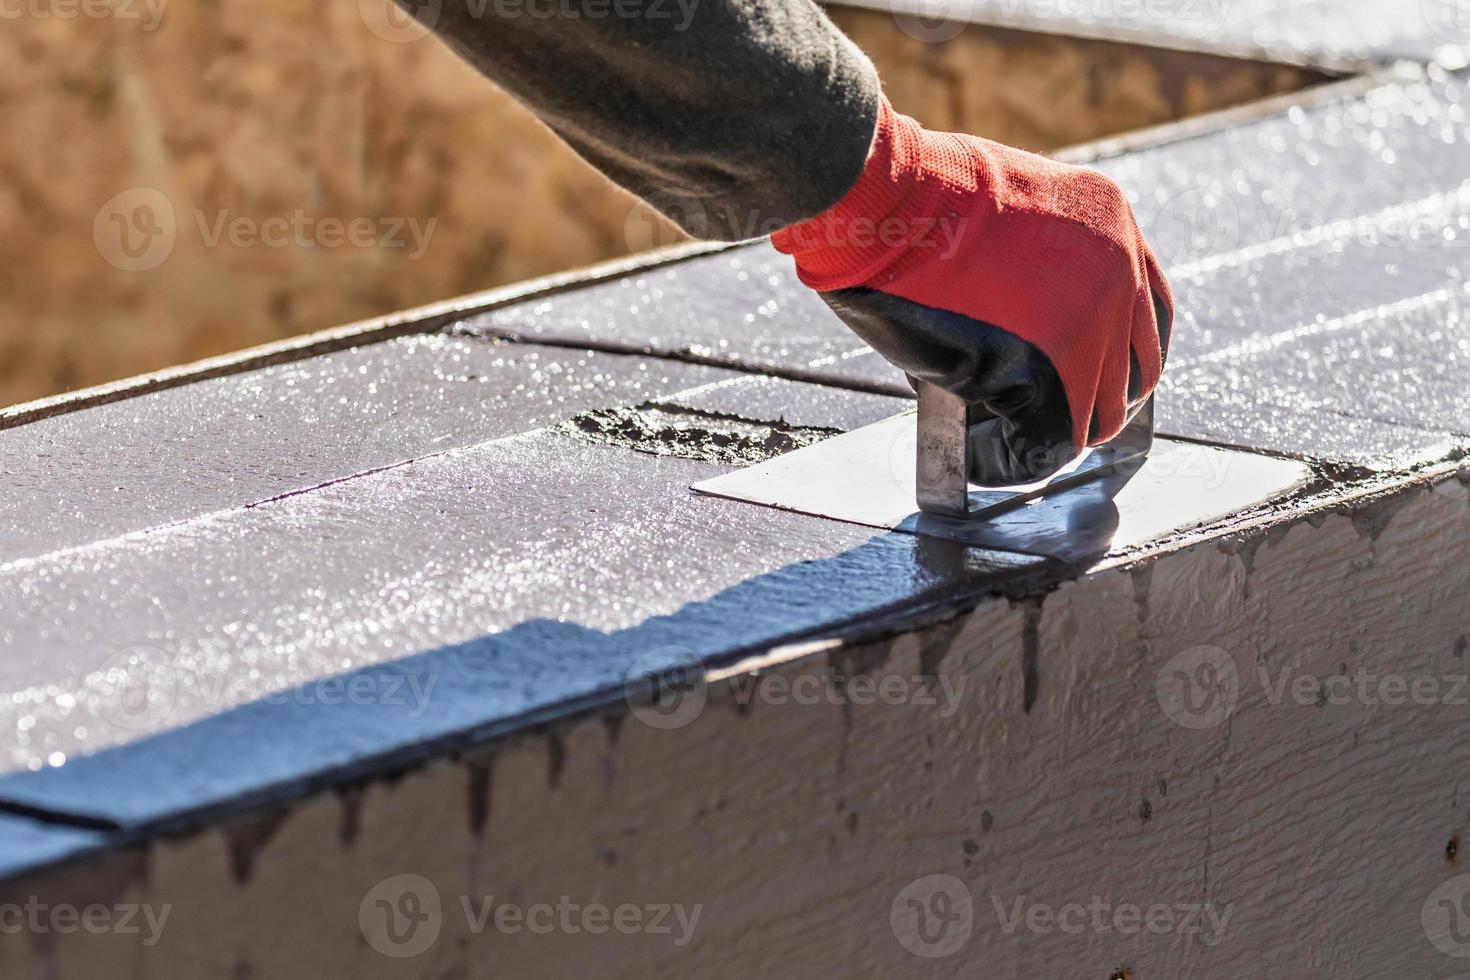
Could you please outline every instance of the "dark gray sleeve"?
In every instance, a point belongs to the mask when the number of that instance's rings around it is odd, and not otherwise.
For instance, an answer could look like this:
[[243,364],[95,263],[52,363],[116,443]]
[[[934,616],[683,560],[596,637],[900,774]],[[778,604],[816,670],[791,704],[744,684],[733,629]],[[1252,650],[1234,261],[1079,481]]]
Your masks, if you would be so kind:
[[876,121],[880,87],[873,65],[810,0],[398,0],[475,67],[524,103],[592,165],[702,239],[735,240],[763,235],[829,208],[854,183],[866,158]]

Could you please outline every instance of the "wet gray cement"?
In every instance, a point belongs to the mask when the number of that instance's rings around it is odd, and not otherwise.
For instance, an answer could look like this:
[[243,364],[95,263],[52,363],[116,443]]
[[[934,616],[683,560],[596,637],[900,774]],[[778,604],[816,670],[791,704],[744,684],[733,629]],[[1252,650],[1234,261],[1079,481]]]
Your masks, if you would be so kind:
[[[1159,397],[1160,433],[1390,471],[1444,456],[1470,434],[1470,410],[1460,395],[1470,382],[1463,328],[1470,311],[1470,182],[1464,163],[1470,143],[1466,80],[1435,68],[1428,79],[1387,83],[1367,95],[1282,113],[1222,131],[1096,162],[1128,190],[1139,219],[1170,275],[1179,312],[1171,363]],[[797,282],[788,261],[762,242],[493,312],[463,324],[465,331],[511,331],[538,338],[641,347],[666,358],[691,351],[749,369],[811,372],[832,385],[884,383],[896,395],[908,391],[900,375],[865,350],[825,306]]]
[[835,428],[846,431],[874,423],[915,407],[912,399],[813,385],[794,386],[786,380],[756,375],[745,375],[730,381],[699,387],[663,400],[697,410],[765,422],[778,421],[792,425]]
[[737,416],[657,403],[644,403],[640,405],[583,412],[550,431],[599,444],[622,447],[639,452],[741,466],[748,466],[812,445],[840,433],[839,429],[795,426],[779,421],[750,421]]
[[642,404],[584,412],[554,427],[553,431],[608,445],[620,446],[641,452],[746,466],[810,445],[825,438],[881,420],[914,407],[911,400],[838,388],[796,383],[761,375],[742,375],[723,381],[707,384]]
[[[729,467],[633,452],[542,431],[479,444],[253,508],[233,510],[132,541],[101,542],[76,555],[0,572],[6,607],[7,656],[0,660],[0,728],[20,734],[6,745],[0,801],[132,826],[161,822],[308,781],[324,771],[350,772],[469,733],[514,727],[610,692],[615,701],[627,681],[687,660],[716,661],[806,635],[869,627],[882,614],[908,615],[948,597],[1024,587],[1050,566],[1043,560],[842,524],[691,494],[689,485]],[[58,753],[68,756],[64,766],[26,771]],[[127,698],[143,685],[153,699]]]
[[[552,346],[494,344],[465,337],[417,337],[179,388],[0,432],[0,462],[12,493],[0,502],[0,716],[0,808],[59,818],[54,839],[0,843],[0,873],[88,845],[67,823],[140,830],[364,774],[617,696],[623,682],[672,661],[718,662],[792,638],[875,626],[990,591],[1033,591],[1076,572],[1053,560],[844,525],[691,494],[687,488],[730,464],[648,454],[546,431],[581,412],[650,403],[806,428],[848,429],[891,413],[904,399],[840,390],[845,383],[903,393],[903,380],[859,346],[767,246],[755,245],[502,309],[460,330],[522,333]],[[1181,312],[1173,363],[1160,397],[1161,430],[1176,435],[1397,472],[1465,448],[1467,369],[1466,83],[1442,75],[1427,82],[1393,82],[1370,94],[1101,162],[1129,191],[1175,282]],[[769,370],[822,378],[828,387],[758,377]],[[687,354],[728,361],[730,370],[680,364]],[[579,344],[652,355],[586,354]]]
[[[1427,0],[1397,3],[1384,0],[1335,0],[1331,4],[1298,0],[1178,0],[1156,3],[1059,3],[1055,0],[966,0],[944,4],[945,17],[962,22],[989,23],[1147,43],[1161,43],[1211,51],[1259,53],[1310,61],[1325,59],[1382,62],[1398,59],[1427,60],[1448,45],[1470,45],[1470,19],[1456,0]],[[877,4],[876,0],[840,0],[856,6],[875,7],[899,15],[917,15],[915,34],[932,39],[940,36],[934,22],[934,8],[913,0]]]
[[901,396],[910,390],[903,376],[847,330],[817,295],[797,282],[789,259],[763,243],[654,268],[582,289],[503,308],[466,321],[457,328],[477,336],[511,336],[533,342],[599,344],[666,357],[692,356],[758,372],[797,372],[818,381],[847,386],[873,386]]
[[9,492],[0,497],[0,565],[299,492],[373,469],[550,425],[582,411],[636,403],[740,375],[672,361],[432,335],[400,339],[225,378],[214,379],[0,431],[0,478]]

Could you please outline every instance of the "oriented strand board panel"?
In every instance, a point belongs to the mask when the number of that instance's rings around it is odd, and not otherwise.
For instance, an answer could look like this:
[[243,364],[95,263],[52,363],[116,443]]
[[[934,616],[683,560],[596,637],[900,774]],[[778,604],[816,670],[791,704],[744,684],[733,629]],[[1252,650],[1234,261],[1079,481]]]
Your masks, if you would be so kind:
[[109,380],[620,255],[657,242],[661,230],[635,211],[632,199],[592,171],[542,124],[431,38],[396,32],[385,22],[390,0],[311,5],[282,0],[196,4],[143,1],[87,6],[130,12],[98,19],[73,5],[29,5],[52,15],[6,19],[0,38],[0,112],[7,134],[0,161],[0,358],[0,405]]

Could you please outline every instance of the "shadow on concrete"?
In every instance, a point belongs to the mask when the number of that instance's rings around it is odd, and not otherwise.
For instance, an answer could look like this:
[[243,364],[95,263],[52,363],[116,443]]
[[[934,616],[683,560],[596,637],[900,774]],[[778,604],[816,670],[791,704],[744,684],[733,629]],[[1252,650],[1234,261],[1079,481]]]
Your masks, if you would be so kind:
[[120,731],[118,745],[58,767],[0,777],[0,807],[59,822],[132,832],[186,826],[219,814],[300,796],[329,786],[367,778],[585,711],[620,704],[631,689],[644,693],[666,671],[707,670],[787,642],[835,635],[855,636],[914,627],[988,594],[1030,591],[1062,574],[1057,563],[1031,556],[984,551],[951,540],[884,532],[831,558],[790,564],[625,629],[606,633],[570,622],[534,618],[502,631],[306,683],[242,703],[190,705],[194,718],[164,719],[132,742]]

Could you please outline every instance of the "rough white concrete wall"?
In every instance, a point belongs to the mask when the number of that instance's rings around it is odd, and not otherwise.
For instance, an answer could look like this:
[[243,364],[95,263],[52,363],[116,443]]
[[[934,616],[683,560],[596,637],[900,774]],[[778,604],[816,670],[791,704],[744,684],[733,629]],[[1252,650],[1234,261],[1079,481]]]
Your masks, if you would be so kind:
[[[1346,513],[1317,516],[1244,539],[1221,539],[1086,577],[1032,602],[990,601],[958,620],[866,648],[811,650],[764,675],[816,681],[797,698],[771,687],[740,708],[751,674],[742,671],[682,700],[677,725],[644,709],[611,721],[599,719],[305,804],[284,816],[216,829],[13,886],[0,901],[144,906],[169,915],[160,935],[10,934],[0,942],[0,974],[7,978],[472,977],[719,977],[1256,978],[1465,976],[1470,961],[1470,869],[1459,866],[1470,807],[1466,638],[1470,625],[1470,491],[1451,476]],[[828,664],[867,669],[889,686],[886,699],[849,684],[846,702],[825,695]],[[492,917],[481,929],[471,919],[490,900]]]

